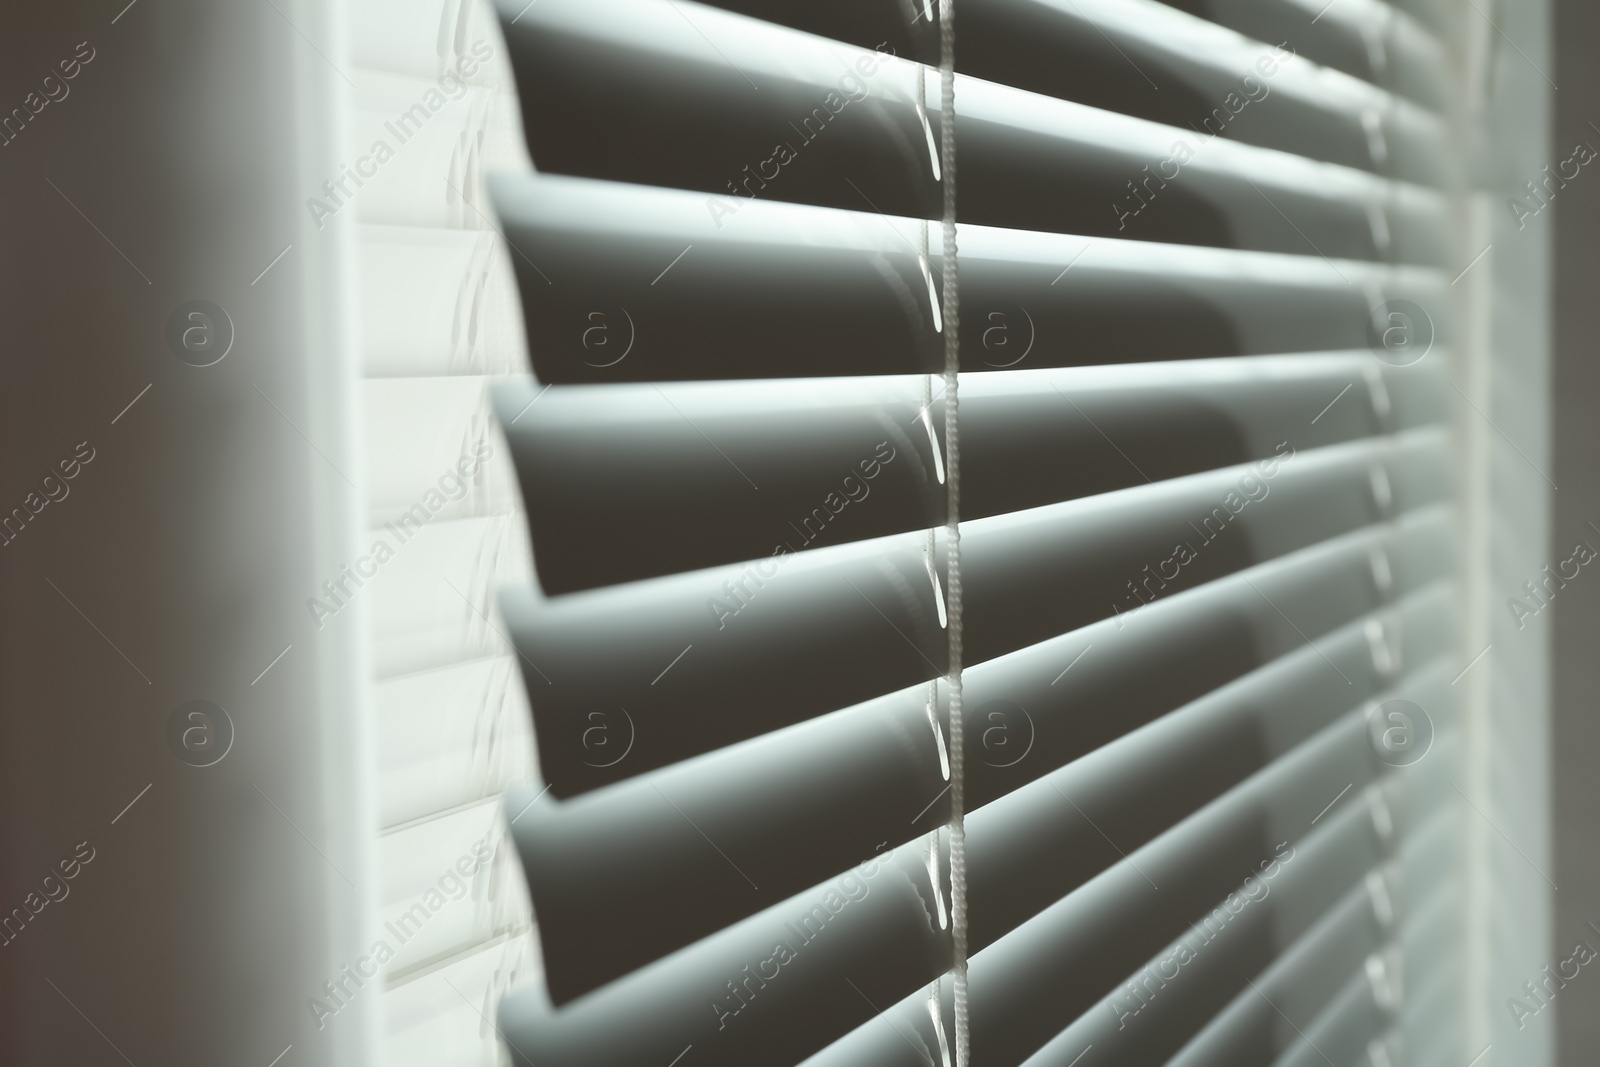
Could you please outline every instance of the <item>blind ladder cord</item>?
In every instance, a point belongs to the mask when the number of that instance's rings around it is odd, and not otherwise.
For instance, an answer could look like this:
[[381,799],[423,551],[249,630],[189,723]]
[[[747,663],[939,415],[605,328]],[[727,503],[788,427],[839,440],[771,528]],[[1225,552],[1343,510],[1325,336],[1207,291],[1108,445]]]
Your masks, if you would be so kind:
[[953,996],[955,1032],[955,1067],[968,1067],[970,1060],[967,957],[967,883],[964,814],[964,736],[962,712],[962,594],[959,517],[960,463],[958,421],[959,332],[956,215],[953,0],[940,0],[940,157],[943,201],[942,210],[943,273],[941,298],[944,333],[945,430],[947,510],[947,598],[950,765],[950,853]]

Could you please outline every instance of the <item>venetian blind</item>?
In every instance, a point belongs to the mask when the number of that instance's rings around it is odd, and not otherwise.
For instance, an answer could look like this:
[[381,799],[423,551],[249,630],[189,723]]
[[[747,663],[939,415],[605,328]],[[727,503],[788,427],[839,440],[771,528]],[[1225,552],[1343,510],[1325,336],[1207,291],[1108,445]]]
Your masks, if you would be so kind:
[[[1451,85],[1435,15],[1371,2],[1320,13],[1290,0],[1164,5],[1148,0],[963,0],[954,13],[954,172],[938,151],[950,113],[939,90],[941,9],[931,3],[638,0],[505,0],[499,7],[534,173],[491,177],[491,197],[521,299],[533,375],[494,394],[526,508],[534,571],[498,602],[526,689],[542,780],[506,800],[539,928],[540,975],[503,1000],[498,1023],[514,1059],[528,1064],[926,1064],[958,1061],[948,627],[960,625],[971,1063],[1423,1063],[1451,1026],[1458,831],[1447,771],[1457,749],[1453,457],[1446,421],[1452,141],[1442,110]],[[941,293],[951,264],[939,215],[955,182],[959,315]],[[947,333],[960,343],[959,415],[939,378]],[[959,521],[962,610],[950,611],[950,520]],[[959,461],[960,512],[950,515],[948,478]]]

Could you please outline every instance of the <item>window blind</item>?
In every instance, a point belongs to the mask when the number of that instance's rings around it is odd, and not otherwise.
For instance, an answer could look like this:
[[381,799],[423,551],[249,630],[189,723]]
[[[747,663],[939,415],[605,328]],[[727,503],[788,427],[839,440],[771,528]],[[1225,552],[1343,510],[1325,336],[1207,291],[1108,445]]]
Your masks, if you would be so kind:
[[[538,925],[539,976],[501,1001],[498,1026],[515,1063],[915,1065],[958,1061],[951,819],[949,520],[960,521],[967,993],[974,1064],[1421,1063],[1451,1046],[1459,824],[1448,772],[1458,754],[1454,451],[1447,423],[1453,143],[1443,108],[1451,83],[1436,12],[1368,2],[1326,16],[1292,0],[964,0],[955,14],[953,120],[938,91],[940,10],[929,2],[506,0],[498,6],[534,172],[488,182],[522,303],[533,378],[498,386],[493,399],[526,505],[533,574],[502,589],[498,606],[526,689],[542,780],[505,801]],[[952,179],[959,236],[959,317],[940,296],[949,260],[938,219]],[[959,413],[938,378],[947,330],[960,342]],[[961,506],[949,514],[947,419],[960,430]],[[1427,752],[1414,763],[1391,746],[1397,707]],[[954,175],[937,151],[947,119],[957,138]]]
[[[314,207],[357,217],[362,422],[366,437],[364,557],[350,562],[356,577],[324,595],[328,610],[365,609],[371,653],[380,874],[373,934],[379,988],[342,990],[341,996],[381,999],[383,1063],[493,1065],[502,1060],[491,1014],[503,991],[531,966],[531,917],[522,877],[507,842],[498,800],[506,785],[532,777],[530,730],[515,659],[491,614],[495,586],[528,578],[527,534],[510,461],[489,409],[488,385],[527,366],[511,270],[484,196],[484,170],[526,167],[504,48],[490,8],[470,0],[417,0],[411,3],[351,4],[348,74],[355,87],[343,166]],[[344,1024],[341,999],[323,999],[334,1018],[318,1017],[328,1028]]]

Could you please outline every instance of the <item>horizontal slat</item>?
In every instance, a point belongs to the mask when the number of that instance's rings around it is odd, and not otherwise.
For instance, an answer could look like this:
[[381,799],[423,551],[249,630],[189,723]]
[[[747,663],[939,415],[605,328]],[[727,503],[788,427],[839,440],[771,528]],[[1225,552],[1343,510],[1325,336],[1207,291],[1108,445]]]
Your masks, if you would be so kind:
[[505,990],[537,970],[529,950],[530,936],[525,933],[500,937],[431,969],[424,969],[382,990],[386,1032],[382,1062],[388,1067],[462,1067],[500,1063],[501,1037],[484,1019],[484,1006],[496,1003]]
[[[667,1061],[693,1043],[701,1064],[789,1064],[875,1014],[870,1004],[894,1003],[948,969],[948,932],[938,918],[945,904],[925,900],[903,857],[907,847],[893,858],[906,886],[882,875],[858,892],[859,902],[841,901],[812,941],[790,931],[830,887],[818,887],[556,1011],[541,990],[527,990],[502,1002],[500,1026],[525,1063],[615,1065]],[[1062,1003],[1104,981],[1103,968],[1080,969],[1095,941],[1110,955],[1129,952],[1128,969],[1175,935],[1190,914],[1202,912],[1283,841],[1297,839],[1323,804],[1349,783],[1359,790],[1378,766],[1367,741],[1363,712],[1359,707],[1247,782],[1169,830],[984,952],[996,930],[972,930],[974,1039],[986,1062],[1016,1062],[1050,1037]],[[1077,881],[1075,869],[1059,867],[1059,858],[1085,852],[1092,830],[1070,810],[1073,802],[1047,777],[974,813],[966,820],[974,904],[982,897],[1003,909],[1003,894],[1028,891],[1027,879],[1055,878],[1064,893]],[[763,986],[751,980],[747,1004],[733,994],[733,982],[747,980],[741,968],[775,956],[775,943],[784,937],[804,942]],[[1086,828],[1064,852],[1039,833],[1059,834],[1061,825]],[[727,984],[724,1013],[707,1001]],[[1085,794],[1088,810],[1112,817]],[[1146,875],[1166,890],[1148,890]]]
[[[515,795],[507,800],[537,913],[547,919],[542,943],[551,995],[563,1002],[870,857],[880,845],[897,846],[946,819],[945,777],[925,708],[926,690],[919,687],[566,803]],[[1194,700],[1187,716],[1216,724],[1230,751],[1210,769],[1223,776],[1239,773],[1240,750],[1231,742],[1253,715],[1280,702],[1300,705],[1268,734],[1267,751],[1279,750],[1296,737],[1296,724],[1330,717],[1387,684],[1373,656],[1364,614],[1379,606],[1383,594],[1373,586],[1370,552],[1382,541],[1363,534],[1152,605],[1121,628],[1112,621],[970,669],[963,676],[968,723],[967,805],[974,810],[1139,729]],[[1406,660],[1421,661],[1446,646],[1451,599],[1437,586],[1403,601],[1390,627]],[[1422,560],[1395,570],[1396,593],[1415,590],[1447,570],[1441,522],[1409,531]],[[682,901],[671,924],[663,924],[648,903],[657,893]],[[730,864],[749,875],[757,890],[735,876]],[[1290,604],[1292,622],[1272,605]],[[1147,670],[1152,661],[1167,665],[1160,675]],[[718,846],[705,849],[701,832]]]
[[[1260,976],[1251,976],[1255,989],[1239,977],[1222,990],[1208,990],[1213,996],[1232,997],[1210,1020],[1199,1018],[1204,1028],[1174,1056],[1155,1061],[1173,1067],[1229,1067],[1245,1063],[1268,1063],[1291,1044],[1296,1034],[1282,1023],[1284,1016],[1307,1024],[1333,999],[1346,976],[1359,968],[1367,955],[1382,948],[1382,941],[1403,915],[1432,908],[1444,897],[1456,892],[1454,886],[1431,878],[1423,882],[1423,900],[1407,901],[1404,880],[1390,875],[1378,884],[1364,884],[1354,889],[1320,925],[1291,947]],[[1451,808],[1438,809],[1415,834],[1428,839],[1455,825]],[[1062,1052],[1073,1047],[1072,1043],[1053,1042],[1027,1063],[1027,1067],[1043,1067],[1058,1062]],[[1149,1029],[1152,1021],[1140,1013],[1136,1023],[1141,1029]],[[1409,837],[1402,848],[1415,851]],[[1103,1047],[1112,1047],[1111,1042],[1102,1039]]]
[[[1362,787],[1371,777],[1334,756],[1346,744],[1359,763],[1371,756],[1364,739],[1336,740],[1349,730],[1361,732],[1365,709],[1358,709],[1242,786],[1144,847],[1128,841],[1129,858],[971,958],[970,1004],[973,1047],[984,1063],[1013,1066],[1053,1039],[1061,1025],[1093,1008],[1117,981],[1188,930],[1230,892],[1240,890],[1240,872],[1252,873],[1281,841],[1304,842],[1313,867],[1328,863],[1315,877],[1329,880],[1373,866],[1396,837],[1430,812],[1397,808],[1393,788],[1376,787],[1362,799]],[[922,1067],[904,1034],[927,1032],[931,1024],[922,994],[917,992],[807,1065],[813,1067],[871,1063],[874,1067]],[[952,1014],[948,986],[941,990],[947,1027]],[[1249,826],[1229,821],[1248,810],[1257,812]],[[1324,848],[1329,836],[1345,843]],[[1035,868],[1048,870],[1048,859],[1039,860]],[[1337,798],[1324,808],[1322,796]],[[1351,844],[1352,826],[1360,839]]]
[[865,48],[877,48],[936,67],[939,63],[939,9],[934,0],[706,0],[708,5]]
[[1448,182],[1452,155],[1442,121],[1422,108],[1336,70],[1316,66],[1296,55],[1299,32],[1256,42],[1152,0],[984,0],[962,10],[957,62],[962,71],[980,78],[1155,121],[1182,130],[1195,130],[1434,186]]
[[[745,198],[767,198],[925,219],[938,215],[938,180],[931,152],[938,113],[916,107],[917,65],[692,3],[651,0],[545,0],[511,23],[513,2],[500,7],[518,79],[529,152],[540,171],[695,190],[707,195],[706,211],[731,227]],[[1371,260],[1441,264],[1452,261],[1441,197],[1357,170],[1170,127],[964,76],[956,88],[960,172],[959,220],[983,225]]]
[[916,64],[854,46],[847,46],[683,0],[672,4],[643,0],[543,0],[519,15],[514,4],[496,1],[516,77],[529,152],[537,170],[695,189],[731,198],[734,184],[748,179],[781,141],[796,150],[767,194],[802,202],[865,208],[864,198],[892,213],[930,219],[940,214],[937,169],[929,155],[934,139],[915,105]]
[[[1278,879],[1253,885],[1236,919],[1229,912],[1200,925],[1153,958],[1071,1026],[1025,1061],[1025,1067],[1066,1067],[1088,1047],[1096,1048],[1095,1060],[1124,1067],[1162,1067],[1188,1036],[1220,1009],[1242,1008],[1267,1039],[1283,1026],[1275,1008],[1291,1018],[1309,1019],[1336,991],[1343,978],[1361,965],[1366,956],[1382,947],[1386,927],[1375,912],[1372,895],[1359,869],[1342,868],[1308,886],[1290,862]],[[1263,1041],[1260,1046],[1235,1048],[1228,1059],[1210,1061],[1222,1066],[1266,1062],[1276,1050]],[[1241,986],[1245,991],[1233,1005],[1228,1001]],[[1383,877],[1375,867],[1370,876]]]
[[1298,54],[1410,98],[1436,111],[1447,109],[1451,95],[1448,57],[1438,35],[1404,9],[1408,4],[1395,5],[1378,0],[1341,0],[1331,5],[1322,0],[1166,0],[1172,6],[1261,41],[1292,41]]
[[[939,909],[923,849],[909,846],[731,928],[706,941],[557,1010],[537,982],[513,991],[500,1003],[498,1025],[518,1067],[550,1063],[578,1067],[625,1067],[659,1060],[665,1064],[693,1043],[698,1063],[731,1067],[790,1066],[802,1055],[871,1014],[841,975],[847,975],[863,989],[902,984],[907,970],[918,976],[937,974],[949,964],[949,934],[929,918]],[[735,983],[766,1012],[746,1009],[719,1025],[719,1003],[728,1012],[738,1007]],[[769,976],[779,940],[795,947],[775,980]],[[889,946],[894,953],[864,955],[862,946]],[[763,989],[758,971],[769,975]]]
[[[925,1067],[927,1060],[916,1055],[940,1048],[926,1002],[927,993],[919,991],[803,1063],[803,1067]],[[1293,840],[1294,858],[1278,867],[1277,878],[1285,884],[1348,883],[1351,870],[1359,871],[1382,857],[1382,846],[1365,805],[1359,802],[1344,806],[1327,817],[1303,839]],[[1065,1003],[1051,1004],[1042,1014],[1063,1021],[1092,1004],[1115,979],[1116,967],[1136,967],[1142,960],[1107,936],[1094,937],[1092,928],[1084,928],[1066,947],[1080,953],[1077,980],[1062,985],[1069,991]],[[1082,913],[1115,924],[1112,932],[1137,928],[1140,906],[1118,901],[1118,890],[1150,896],[1149,886],[1127,862],[1056,907],[1063,912],[1074,906]],[[1172,922],[1163,914],[1160,919],[1176,933],[1193,927],[1217,901],[1244,888],[1240,879],[1220,885],[1214,898],[1195,896],[1187,921]],[[1239,870],[1252,874],[1275,859],[1273,844],[1237,865]],[[1059,1047],[1052,1043],[1042,1048],[1034,1059],[1050,1063]],[[1153,951],[1158,943],[1152,938],[1134,933],[1131,939]],[[989,961],[981,955],[971,962],[976,969],[990,971]],[[947,997],[942,1015],[947,1034],[951,1023]],[[1148,871],[1147,860],[1136,852],[1132,860]],[[1282,889],[1278,889],[1250,907],[1261,907]],[[1081,1045],[1073,1053],[1083,1055]]]
[[[931,233],[931,260],[919,255],[922,223],[859,211],[745,200],[737,218],[720,219],[708,212],[704,196],[677,190],[548,176],[491,179],[496,206],[512,246],[535,373],[545,383],[839,376],[923,373],[942,368],[942,342],[932,303],[941,276],[939,234]],[[1250,253],[965,225],[960,228],[961,356],[964,370],[1094,365],[1371,347],[1382,342],[1368,321],[1383,302],[1401,297],[1435,310],[1439,344],[1447,324],[1448,278],[1437,271],[1324,260],[1314,255]],[[1250,217],[1278,216],[1256,204]]]
[[[1445,882],[1403,920],[1396,940],[1349,976],[1339,992],[1314,1019],[1302,1020],[1292,1032],[1279,1034],[1283,1053],[1271,1061],[1273,1067],[1311,1067],[1331,1063],[1360,1067],[1376,1067],[1371,1051],[1375,1042],[1392,1055],[1404,1049],[1406,1063],[1431,1064],[1439,1047],[1459,1053],[1458,1001],[1460,964],[1461,894],[1454,883]],[[1404,1041],[1395,1041],[1397,1028],[1404,1031]]]
[[[569,796],[942,675],[946,641],[924,536],[910,534],[759,561],[748,569],[721,568],[544,600],[531,589],[506,589],[499,600],[507,631],[523,660],[545,777],[556,796]],[[1127,610],[1438,499],[1447,491],[1444,439],[1419,430],[1384,445],[1359,442],[1297,454],[1263,478],[1253,468],[1229,469],[962,524],[966,663],[976,664]],[[586,745],[597,716],[626,727],[628,747],[598,751]]]
[[389,827],[497,794],[510,784],[526,781],[534,775],[531,728],[523,685],[512,656],[502,655],[456,663],[443,668],[383,679],[373,687],[380,826]]
[[[963,74],[1166,124],[1181,130],[1204,129],[1228,138],[1391,175],[1438,183],[1449,155],[1440,120],[1409,101],[1398,100],[1360,80],[1295,57],[1303,30],[1257,41],[1152,0],[985,0],[965,5],[958,15],[957,69]],[[928,52],[926,20],[918,18],[912,33],[884,24],[888,3],[859,14],[841,9],[809,11],[779,0],[709,0],[711,5],[868,47],[912,45],[903,55],[938,64]],[[907,23],[903,5],[898,22]]]
[[[482,230],[487,224],[487,207],[482,198],[481,178],[488,171],[528,169],[528,159],[520,134],[515,95],[488,70],[480,71],[475,85],[440,84],[444,69],[418,77],[357,68],[351,71],[355,87],[342,150],[343,166],[317,188],[308,188],[308,210],[319,231],[331,217],[354,207],[363,223]],[[482,56],[491,46],[481,37],[470,45]]]
[[379,838],[384,898],[379,914],[382,924],[375,932],[393,957],[382,965],[385,978],[390,982],[477,944],[514,926],[526,910],[526,890],[516,866],[505,853],[506,838],[500,827],[499,804],[487,801],[388,832]]
[[439,377],[515,373],[527,369],[521,312],[517,302],[515,277],[507,258],[515,255],[493,231],[409,226],[365,225],[360,228],[361,270],[362,371],[366,378]]
[[1413,948],[1408,938],[1406,984],[1402,1016],[1391,1041],[1410,1054],[1407,1061],[1413,1067],[1446,1067],[1468,1062],[1483,1049],[1466,1047],[1467,1039],[1461,1019],[1465,980],[1461,931],[1467,922],[1461,894],[1451,894],[1428,920],[1428,948]]
[[[399,527],[370,530],[367,552],[350,563],[353,572],[377,571],[363,586],[359,581],[346,580],[344,602],[322,589],[318,603],[334,608],[334,615],[356,600],[365,603],[371,621],[372,667],[377,678],[382,680],[505,652],[505,641],[492,617],[495,592],[503,583],[526,584],[532,577],[528,567],[525,522],[515,515],[434,522],[418,530],[407,526],[402,536],[393,532]],[[385,556],[379,549],[387,544],[393,555]],[[343,573],[331,575],[332,581],[345,578]],[[319,608],[318,622],[327,619]]]
[[[367,522],[370,529],[394,525],[405,535],[424,525],[458,519],[511,514],[517,510],[516,473],[506,459],[489,396],[493,379],[486,376],[455,376],[444,378],[372,378],[361,382],[362,420],[365,435]],[[391,550],[399,549],[404,537],[391,536]]]
[[[1405,959],[1413,966],[1402,985],[1409,999],[1422,1000],[1439,971],[1461,948],[1460,926],[1463,921],[1467,893],[1461,880],[1444,881],[1429,900],[1416,902],[1409,908],[1400,941]],[[1445,814],[1456,816],[1446,834],[1446,847],[1436,850],[1439,857],[1457,863],[1464,848],[1459,812],[1446,809]]]
[[1325,1067],[1329,1063],[1353,1067],[1364,1067],[1369,1061],[1367,1054],[1371,1042],[1384,1034],[1392,1021],[1390,1015],[1377,1001],[1372,979],[1364,966],[1347,976],[1339,991],[1324,1010],[1294,1035],[1290,1047],[1270,1063],[1274,1067]]
[[1452,12],[1443,0],[1397,0],[1396,7],[1408,13],[1434,33],[1441,36],[1450,30]]
[[[941,393],[925,410],[922,379],[846,379],[752,384],[560,387],[543,396],[532,384],[506,384],[496,401],[527,503],[541,588],[547,596],[760,557],[782,544],[808,549],[943,525],[946,516],[942,469],[945,407]],[[1426,368],[1393,368],[1381,376],[1370,355],[1347,355],[1060,371],[1014,371],[964,375],[961,384],[962,515],[971,520],[1272,457],[1279,445],[1308,449],[1447,419],[1444,378]]]
[[[1298,55],[1398,93],[1435,111],[1443,111],[1449,102],[1448,69],[1442,43],[1411,16],[1380,0],[1343,0],[1330,8],[1320,0],[1170,0],[1169,7],[1197,16],[1259,42],[1289,42]],[[899,55],[938,65],[937,11],[928,0],[751,0],[705,0],[711,5],[867,48],[885,45]],[[956,54],[958,69],[968,70],[974,33],[994,4],[968,3],[957,13],[960,41]],[[985,77],[1010,83],[1005,73],[981,73]],[[1032,42],[1022,39],[1010,43],[1023,49]],[[1148,89],[1148,82],[1132,87]]]
[[508,80],[509,74],[498,62],[475,62],[482,57],[482,46],[475,56],[471,47],[481,40],[492,46],[498,43],[493,11],[487,4],[441,4],[440,0],[352,0],[348,17],[352,26],[360,30],[350,35],[349,53],[357,67],[408,74],[414,77],[438,79],[445,68],[452,68],[468,82],[495,84]]

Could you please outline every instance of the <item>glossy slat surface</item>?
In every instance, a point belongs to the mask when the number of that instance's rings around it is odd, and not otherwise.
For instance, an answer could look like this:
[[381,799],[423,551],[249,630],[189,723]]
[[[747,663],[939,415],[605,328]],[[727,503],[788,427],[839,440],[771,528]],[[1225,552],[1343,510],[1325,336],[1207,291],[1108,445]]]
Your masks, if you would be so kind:
[[[1017,930],[971,958],[973,1049],[987,1063],[1015,1066],[1043,1047],[1061,1024],[1091,1010],[1117,983],[1206,917],[1230,892],[1243,893],[1243,872],[1229,880],[1216,871],[1253,872],[1287,840],[1295,847],[1300,877],[1348,885],[1435,811],[1437,794],[1418,806],[1397,805],[1407,791],[1391,778],[1382,788],[1360,792],[1367,779],[1358,774],[1328,782],[1313,756],[1315,740],[1245,786],[1174,829]],[[923,992],[919,990],[805,1063],[805,1067],[914,1067],[926,1064],[926,1050],[939,1048]],[[1308,793],[1326,789],[1330,795],[1350,783],[1352,795],[1321,814],[1307,796],[1288,800],[1251,831],[1219,821],[1225,810],[1241,811],[1254,793],[1296,769],[1308,775],[1301,783]],[[948,983],[940,1000],[946,1033],[952,1017]],[[1334,726],[1319,740],[1334,751],[1340,726]],[[1355,728],[1354,717],[1343,721],[1345,730]]]
[[[516,62],[529,150],[537,170],[693,190],[705,195],[707,214],[730,226],[747,199],[769,199],[919,218],[936,215],[939,177],[931,152],[940,115],[919,103],[917,65],[695,4],[623,0],[546,0],[504,28]],[[1451,263],[1438,196],[1354,169],[1242,144],[963,76],[957,87],[957,135],[962,146],[960,221],[992,226],[1359,259],[1435,264]]]
[[[1150,825],[1126,839],[1128,849],[1156,837],[1127,864],[1100,839],[1107,859],[1094,864],[1085,847],[1094,830],[1084,818],[1081,835],[1062,830],[1063,817],[1074,803],[1053,778],[1042,779],[974,813],[967,822],[975,900],[984,886],[996,910],[1043,877],[1056,895],[1071,893],[983,951],[1004,928],[973,932],[974,1046],[1013,1064],[1053,1035],[1060,1004],[1104,981],[1102,967],[1082,968],[1085,952],[1131,953],[1130,968],[1172,937],[1189,912],[1201,913],[1290,833],[1296,838],[1322,801],[1350,782],[1358,789],[1376,773],[1362,710],[1356,708],[1254,777],[1172,827]],[[874,1015],[869,1002],[894,1003],[947,968],[948,937],[938,918],[942,905],[917,888],[928,867],[909,847],[872,866],[873,875],[839,883],[840,900],[810,939],[796,931],[814,904],[822,910],[830,884],[817,887],[558,1010],[539,988],[514,994],[501,1004],[500,1027],[525,1063],[604,1065],[649,1062],[695,1044],[705,1064],[789,1064]],[[731,988],[709,1003],[707,997],[727,983],[746,980],[741,968],[775,956],[772,943],[787,936],[801,942],[773,978],[740,999]],[[1077,866],[1058,859],[1080,853],[1103,873],[1072,894],[1081,879]],[[1022,923],[1037,906],[1023,903],[1001,927]],[[1151,899],[1145,876],[1170,887],[1159,901]],[[1114,791],[1132,787],[1125,775],[1106,774]],[[1054,842],[1071,836],[1086,844],[1064,853]],[[1082,795],[1093,815],[1111,815]],[[1161,816],[1129,812],[1132,818],[1160,822]]]
[[[528,505],[540,586],[548,596],[761,557],[783,543],[806,550],[942,525],[945,515],[942,461],[945,403],[937,394],[925,410],[921,380],[900,378],[715,385],[621,386],[541,389],[528,383],[503,386],[498,404]],[[1399,368],[1379,376],[1369,356],[1186,363],[1160,368],[974,373],[962,379],[963,517],[976,519],[1270,458],[1279,445],[1309,449],[1445,420],[1441,380],[1425,368]]]
[[[1171,0],[1167,7],[1208,21],[1258,43],[1291,45],[1297,55],[1396,93],[1433,111],[1444,112],[1449,100],[1449,82],[1445,52],[1439,38],[1417,18],[1381,0],[1343,0],[1335,9],[1321,10],[1323,4],[1309,0]],[[871,49],[884,43],[898,54],[937,64],[936,19],[927,18],[922,0],[774,0],[707,0],[707,4]],[[968,72],[966,49],[976,30],[993,29],[986,18],[993,11],[1005,12],[1014,4],[971,0],[959,12],[963,48],[957,55],[958,69]],[[1039,73],[1036,68],[1011,66],[981,75],[1012,84]],[[1053,0],[1026,0],[1029,6],[1056,8],[1065,6]],[[994,41],[995,45],[1029,46],[1030,41]],[[1086,48],[1075,60],[1096,58]],[[1050,42],[1060,48],[1066,43],[1053,38]],[[1170,29],[1169,19],[1155,20]],[[1116,47],[1127,49],[1119,36]],[[1079,11],[1090,11],[1080,2]]]
[[[501,592],[500,611],[522,661],[546,779],[557,796],[569,796],[939,676],[946,648],[936,588],[939,562],[925,556],[925,538],[912,534],[807,553],[775,553],[744,568],[720,568],[544,600],[526,589]],[[1419,430],[1402,449],[1357,442],[1304,453],[1260,468],[1235,468],[963,524],[967,663],[976,664],[1166,596],[1441,498],[1448,490],[1440,437]],[[597,723],[626,727],[603,752],[592,743]]]
[[[839,871],[939,825],[946,818],[945,779],[925,706],[926,691],[919,687],[572,801],[513,797],[508,803],[537,910],[553,919],[543,938],[549,988],[560,1001],[606,982]],[[1371,648],[1381,594],[1372,587],[1370,539],[1356,538],[1327,553],[1149,607],[1123,632],[1110,623],[972,668],[967,677],[970,805],[974,810],[1127,736],[1194,701],[1183,714],[1215,731],[1188,754],[1221,746],[1206,770],[1173,770],[1167,802],[1182,803],[1181,781],[1200,791],[1266,755],[1253,740],[1253,717],[1281,704],[1297,706],[1274,726],[1265,752],[1282,751],[1301,724],[1324,720],[1389,683]],[[1418,587],[1444,572],[1438,530],[1419,529],[1411,552],[1428,557],[1420,568],[1396,552],[1398,591],[1418,591],[1396,606],[1387,634],[1415,662],[1441,652],[1450,629],[1450,601],[1442,586]],[[684,901],[671,925],[661,924],[647,902],[657,892]],[[979,909],[974,928],[1006,924]],[[1149,662],[1167,663],[1172,673],[1151,677]],[[1287,619],[1272,605],[1288,603],[1295,614]],[[719,844],[706,850],[701,832]]]
[[[547,175],[494,180],[494,201],[511,243],[536,376],[548,384],[909,374],[934,370],[943,344],[932,298],[941,279],[941,246],[936,227],[922,256],[922,222],[859,210],[842,211],[763,201],[744,201],[736,218],[715,217],[701,194]],[[1375,308],[1402,297],[1432,310],[1431,343],[1447,344],[1448,277],[1438,271],[1322,259],[1297,233],[1289,254],[1255,253],[1111,239],[1042,232],[963,225],[959,237],[962,296],[961,357],[964,370],[1096,365],[1381,347],[1386,320],[1372,321]],[[1259,200],[1240,208],[1249,225],[1284,225],[1284,219]],[[1433,232],[1435,206],[1418,197],[1420,231]],[[1369,232],[1364,214],[1342,240]]]

